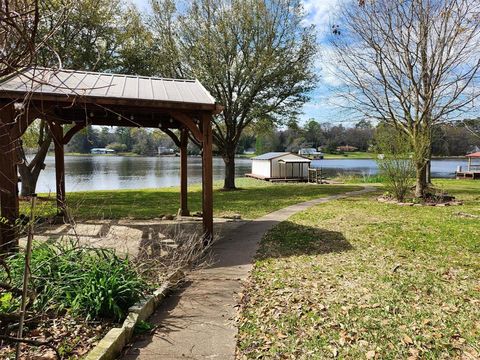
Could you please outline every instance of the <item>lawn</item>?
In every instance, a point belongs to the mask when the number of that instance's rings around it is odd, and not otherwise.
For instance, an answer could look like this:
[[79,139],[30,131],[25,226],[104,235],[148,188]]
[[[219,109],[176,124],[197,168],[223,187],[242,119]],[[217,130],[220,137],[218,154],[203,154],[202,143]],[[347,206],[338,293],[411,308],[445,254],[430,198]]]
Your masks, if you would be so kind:
[[480,182],[444,180],[435,184],[465,201],[463,206],[441,207],[405,207],[377,202],[372,195],[340,200],[320,205],[297,215],[273,229],[263,240],[252,275],[243,294],[239,325],[238,348],[244,358],[319,359],[338,357],[344,359],[480,359]]
[[[275,184],[253,179],[241,178],[237,180],[238,191],[221,191],[221,182],[216,182],[214,186],[214,216],[226,216],[238,214],[247,219],[256,218],[289,205],[317,198],[359,189],[359,186],[345,185],[284,184]],[[135,190],[98,191],[76,192],[67,193],[67,202],[76,219],[121,218],[132,218],[141,219],[157,217],[161,215],[177,213],[179,205],[179,189],[175,187],[167,188]],[[191,185],[189,189],[189,208],[192,212],[201,210],[201,185]],[[38,201],[37,214],[47,216],[55,213],[54,202],[52,198],[47,201]],[[21,202],[21,211],[27,212],[28,203]]]
[[357,151],[355,152],[346,152],[342,154],[325,154],[325,159],[371,159],[375,158],[375,154],[370,153],[366,152]]

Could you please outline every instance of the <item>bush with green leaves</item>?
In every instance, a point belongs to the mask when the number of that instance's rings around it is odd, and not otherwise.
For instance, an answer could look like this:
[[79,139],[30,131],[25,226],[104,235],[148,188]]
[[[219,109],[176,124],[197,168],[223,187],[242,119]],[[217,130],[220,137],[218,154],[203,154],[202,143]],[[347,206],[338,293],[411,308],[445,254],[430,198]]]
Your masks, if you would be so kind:
[[[75,315],[81,315],[89,319],[107,318],[119,321],[126,316],[129,307],[142,298],[148,287],[146,283],[136,271],[129,259],[120,257],[112,250],[106,249],[90,248],[79,246],[77,242],[51,242],[35,243],[32,251],[30,288],[35,294],[31,309],[38,311],[68,311]],[[7,273],[3,277],[2,282],[10,281],[13,286],[21,288],[24,265],[24,253],[17,253],[7,259],[7,264],[10,270],[10,279]]]
[[377,161],[380,175],[384,180],[383,182],[388,192],[398,201],[404,201],[414,184],[415,170],[414,162],[412,158],[412,147],[410,141],[404,134],[392,127],[380,125],[377,129],[375,136],[375,148],[378,155]]

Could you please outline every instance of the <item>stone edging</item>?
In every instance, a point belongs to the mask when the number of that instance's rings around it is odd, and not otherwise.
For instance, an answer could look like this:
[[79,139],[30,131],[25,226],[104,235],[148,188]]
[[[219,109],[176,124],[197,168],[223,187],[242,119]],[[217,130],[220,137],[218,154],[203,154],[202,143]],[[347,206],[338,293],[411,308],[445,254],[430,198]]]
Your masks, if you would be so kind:
[[135,326],[140,322],[149,318],[164,299],[170,290],[184,275],[182,271],[178,270],[167,279],[159,288],[142,300],[129,308],[129,312],[121,327],[112,328],[108,332],[92,350],[86,355],[85,360],[107,360],[116,359],[120,354],[125,346],[129,343],[133,336]]

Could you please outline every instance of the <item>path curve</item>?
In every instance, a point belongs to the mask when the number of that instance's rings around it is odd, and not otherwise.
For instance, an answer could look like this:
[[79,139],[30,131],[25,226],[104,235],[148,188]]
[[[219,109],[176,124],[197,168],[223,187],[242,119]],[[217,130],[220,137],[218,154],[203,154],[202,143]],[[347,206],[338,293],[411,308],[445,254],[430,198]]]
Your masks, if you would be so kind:
[[242,288],[242,281],[247,279],[253,266],[253,259],[263,235],[276,225],[293,215],[316,205],[335,200],[367,193],[375,190],[375,187],[368,186],[360,190],[312,200],[286,207],[244,224],[225,235],[212,247],[215,259],[213,266],[190,274],[185,285],[169,297],[148,321],[159,325],[154,334],[139,339],[125,351],[123,359],[140,359],[144,360],[163,359],[235,359],[237,329],[235,319],[237,312],[237,296]]

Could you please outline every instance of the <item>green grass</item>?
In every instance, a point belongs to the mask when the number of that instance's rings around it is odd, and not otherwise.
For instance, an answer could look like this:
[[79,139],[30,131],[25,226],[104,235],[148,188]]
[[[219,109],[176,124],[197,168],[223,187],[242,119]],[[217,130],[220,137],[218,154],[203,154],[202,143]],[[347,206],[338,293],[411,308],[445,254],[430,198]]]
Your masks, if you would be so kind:
[[342,154],[325,154],[325,159],[371,159],[375,158],[375,154],[366,152],[357,151],[355,152],[346,152]]
[[243,294],[238,347],[246,358],[275,358],[320,359],[336,357],[343,359],[375,358],[380,359],[479,359],[480,353],[480,182],[444,180],[434,183],[465,202],[463,206],[441,207],[405,207],[377,202],[372,196],[344,199],[317,206],[293,217],[273,229],[263,240],[252,276]]
[[[359,186],[347,185],[282,184],[275,184],[253,179],[241,178],[237,180],[237,186],[241,189],[236,191],[222,191],[220,182],[216,182],[214,186],[214,216],[226,216],[239,213],[243,218],[250,219],[256,218],[289,205],[317,198],[359,189]],[[126,218],[144,219],[177,212],[179,204],[179,191],[177,187],[168,188],[132,190],[98,191],[77,192],[67,193],[67,202],[76,219],[88,219],[109,218],[113,219]],[[189,189],[189,208],[192,212],[201,210],[201,185],[191,185]],[[45,201],[39,201],[36,212],[38,216],[48,216],[55,213],[55,205],[53,199]],[[21,212],[28,212],[28,203],[21,202]]]

